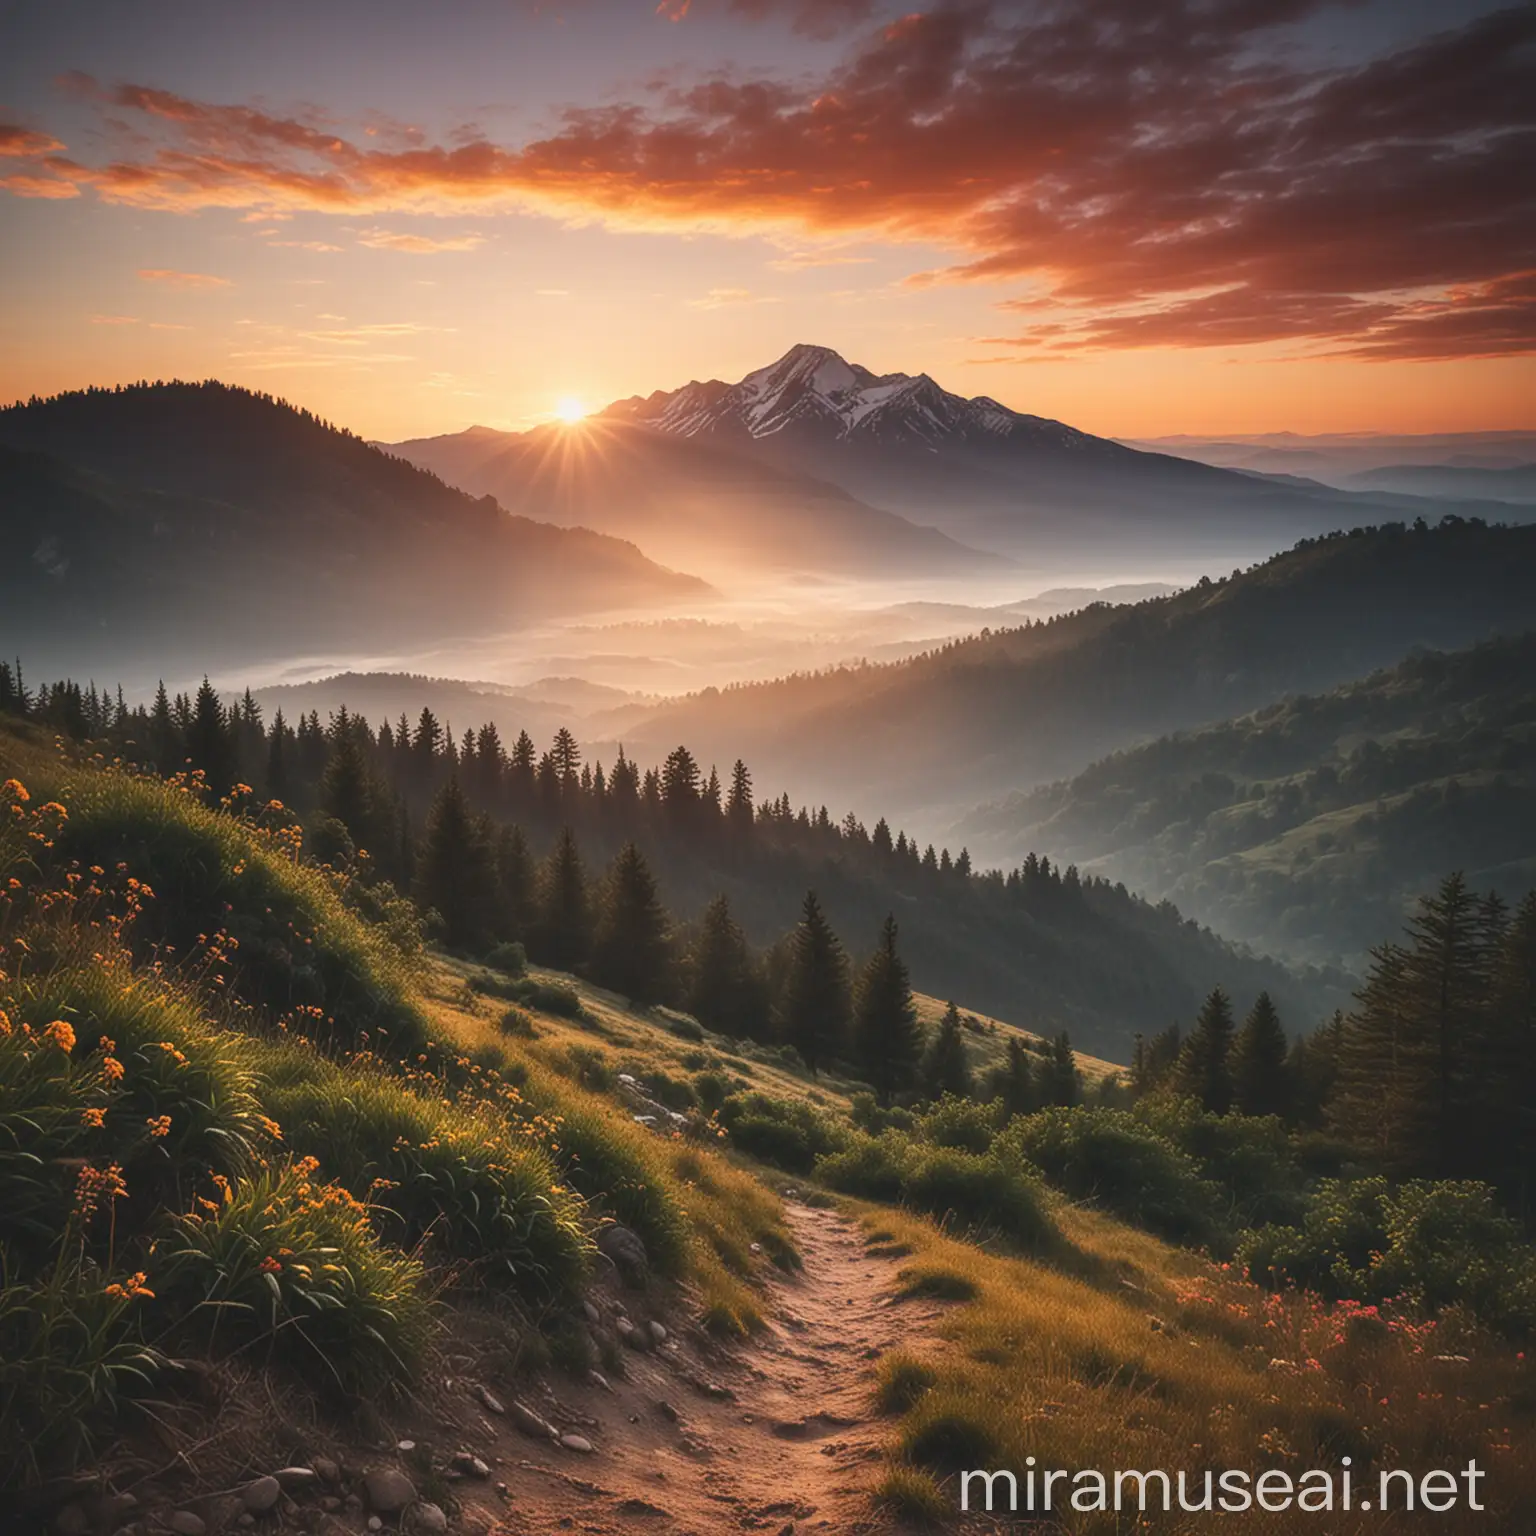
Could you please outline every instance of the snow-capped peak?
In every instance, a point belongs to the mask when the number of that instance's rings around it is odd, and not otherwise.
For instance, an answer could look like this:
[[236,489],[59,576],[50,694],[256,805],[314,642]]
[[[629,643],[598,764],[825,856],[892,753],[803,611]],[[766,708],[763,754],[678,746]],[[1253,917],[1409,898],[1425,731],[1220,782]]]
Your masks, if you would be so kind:
[[1062,424],[1015,413],[989,397],[966,398],[943,390],[927,373],[877,375],[825,347],[800,342],[772,364],[751,372],[734,385],[720,381],[694,382],[677,391],[624,401],[610,409],[655,429],[682,436],[713,434],[763,439],[782,433],[936,448],[947,442],[982,442],[1015,437],[1050,440],[1065,446],[1092,440]]

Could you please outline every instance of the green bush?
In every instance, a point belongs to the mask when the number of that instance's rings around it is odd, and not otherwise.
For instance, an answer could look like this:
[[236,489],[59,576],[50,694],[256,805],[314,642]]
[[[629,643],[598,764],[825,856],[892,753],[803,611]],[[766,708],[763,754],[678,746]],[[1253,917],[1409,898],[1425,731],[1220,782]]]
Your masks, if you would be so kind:
[[1050,1109],[1014,1119],[998,1139],[1041,1170],[1052,1184],[1079,1200],[1092,1201],[1121,1218],[1174,1241],[1210,1241],[1218,1234],[1217,1212],[1223,1204],[1219,1190],[1202,1178],[1196,1162],[1132,1113],[1110,1109],[1077,1107]]
[[734,1146],[751,1156],[790,1173],[808,1174],[818,1158],[839,1148],[847,1138],[828,1116],[801,1100],[784,1099],[754,1091],[731,1094],[722,1103],[719,1116]]
[[1166,1139],[1194,1160],[1202,1176],[1223,1192],[1233,1224],[1244,1227],[1299,1220],[1305,1204],[1304,1178],[1286,1129],[1277,1116],[1255,1117],[1235,1113],[1219,1116],[1201,1111],[1192,1100],[1152,1100],[1138,1108],[1138,1114]]
[[936,1146],[960,1149],[976,1154],[982,1154],[988,1151],[998,1130],[998,1114],[995,1106],[980,1104],[968,1097],[946,1094],[916,1122],[916,1132],[924,1140]]
[[254,1178],[220,1183],[220,1199],[200,1200],[198,1209],[176,1219],[158,1245],[148,1275],[156,1315],[173,1333],[217,1350],[244,1347],[282,1361],[349,1394],[376,1394],[417,1376],[432,1322],[418,1260],[381,1244],[369,1225],[365,1208],[340,1186],[317,1183],[312,1159],[266,1169]]
[[1474,1182],[1412,1180],[1395,1191],[1384,1178],[1323,1182],[1298,1226],[1269,1226],[1243,1235],[1237,1257],[1251,1278],[1261,1284],[1303,1286],[1329,1297],[1372,1303],[1399,1301],[1430,1314],[1452,1307],[1501,1332],[1522,1337],[1536,1331],[1536,1252],[1517,1222],[1502,1212],[1492,1187]]
[[588,1017],[579,993],[574,987],[566,983],[552,982],[530,977],[517,979],[486,978],[484,989],[499,997],[539,1011],[575,1020],[581,1020]]
[[855,1094],[850,1101],[850,1119],[857,1128],[871,1135],[877,1135],[886,1130],[912,1131],[918,1123],[918,1116],[907,1108],[881,1106],[873,1094],[867,1091]]
[[526,973],[527,959],[524,947],[520,942],[504,942],[496,945],[486,955],[485,962],[488,966],[509,976],[520,977]]

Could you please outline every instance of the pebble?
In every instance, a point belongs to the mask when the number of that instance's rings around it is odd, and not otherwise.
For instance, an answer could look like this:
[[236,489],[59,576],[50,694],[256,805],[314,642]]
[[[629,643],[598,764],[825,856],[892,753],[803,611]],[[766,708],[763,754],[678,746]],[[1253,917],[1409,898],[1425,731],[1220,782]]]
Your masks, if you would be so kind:
[[611,1384],[603,1374],[594,1369],[588,1371],[587,1376],[588,1382],[609,1393],[613,1391]]
[[460,1451],[453,1456],[452,1467],[461,1472],[479,1479],[488,1479],[490,1474],[489,1465],[482,1459],[467,1451]]
[[519,1400],[513,1399],[510,1410],[515,1426],[523,1433],[534,1438],[558,1438],[557,1433],[552,1426],[524,1403]]
[[434,1503],[424,1502],[417,1505],[413,1512],[413,1523],[416,1529],[427,1532],[439,1533],[448,1530],[448,1519],[441,1507]]
[[251,1528],[255,1526],[256,1522],[256,1517],[251,1511],[242,1511],[238,1517],[236,1522],[238,1526],[245,1528]]
[[267,1512],[276,1504],[282,1493],[284,1485],[279,1476],[263,1476],[247,1484],[241,1491],[241,1501],[245,1510],[254,1514]]
[[416,1449],[416,1441],[409,1439],[403,1439],[397,1442],[397,1450],[404,1454],[408,1454]]
[[475,1394],[480,1403],[490,1412],[497,1415],[504,1415],[506,1410],[503,1404],[483,1385],[478,1385],[475,1390]]
[[366,1528],[372,1532],[377,1532],[383,1530],[383,1520],[377,1515],[370,1515],[366,1523]]
[[166,1521],[168,1529],[178,1536],[205,1536],[207,1527],[203,1519],[192,1511],[179,1510],[172,1513]]
[[594,1447],[590,1441],[582,1436],[574,1434],[564,1434],[560,1436],[559,1443],[563,1448],[582,1453],[590,1453],[594,1452]]
[[342,1500],[334,1495],[326,1495],[321,1498],[319,1503],[322,1510],[329,1513],[334,1513],[342,1508]]
[[369,1507],[379,1514],[397,1513],[416,1499],[416,1490],[410,1479],[396,1468],[373,1468],[364,1475],[364,1490]]
[[649,1325],[651,1335],[658,1344],[666,1342],[668,1333],[664,1325],[657,1321],[652,1320]]
[[341,1469],[335,1461],[324,1457],[316,1457],[312,1463],[313,1470],[326,1483],[334,1486],[341,1481]]
[[582,1304],[584,1313],[588,1322],[595,1325],[600,1322],[601,1316],[596,1306],[589,1300],[584,1299]]
[[284,1492],[291,1494],[300,1493],[311,1490],[320,1479],[316,1470],[308,1466],[295,1465],[279,1469],[272,1474]]

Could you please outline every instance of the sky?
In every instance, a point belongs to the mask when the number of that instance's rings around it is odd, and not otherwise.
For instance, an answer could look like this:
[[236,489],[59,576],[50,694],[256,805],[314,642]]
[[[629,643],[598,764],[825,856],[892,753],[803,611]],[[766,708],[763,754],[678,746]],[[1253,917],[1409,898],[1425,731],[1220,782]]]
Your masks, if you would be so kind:
[[699,377],[736,378],[805,340],[879,371],[929,372],[947,387],[1108,435],[1536,428],[1536,7],[1453,0],[915,0],[575,0],[0,0],[0,401],[140,378],[216,377],[284,396],[370,438],[397,439],[484,425],[516,429]]

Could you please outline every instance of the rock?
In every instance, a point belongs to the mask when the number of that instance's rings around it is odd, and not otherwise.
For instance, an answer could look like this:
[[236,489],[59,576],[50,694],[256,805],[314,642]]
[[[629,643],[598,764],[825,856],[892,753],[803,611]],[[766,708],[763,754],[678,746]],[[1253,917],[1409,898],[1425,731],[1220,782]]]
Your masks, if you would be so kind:
[[416,1447],[416,1442],[411,1439],[402,1439],[397,1442],[396,1449],[403,1454],[408,1454],[414,1451]]
[[661,1415],[673,1423],[677,1423],[679,1419],[678,1410],[671,1404],[664,1400],[658,1400],[655,1405]]
[[313,1469],[320,1479],[328,1485],[334,1486],[340,1483],[342,1474],[340,1466],[332,1459],[324,1457],[315,1457],[312,1464]]
[[63,1506],[55,1516],[54,1529],[62,1536],[86,1536],[92,1527],[92,1522],[84,1506],[76,1501]]
[[440,1533],[448,1529],[448,1520],[444,1511],[436,1503],[424,1502],[417,1505],[413,1511],[412,1520],[414,1529],[425,1532]]
[[749,1243],[749,1251],[754,1254],[759,1254],[763,1251],[760,1243],[756,1242]]
[[203,1519],[192,1511],[178,1510],[169,1515],[166,1520],[167,1528],[178,1536],[206,1536],[207,1527]]
[[574,1434],[562,1434],[559,1440],[560,1445],[566,1449],[582,1453],[591,1453],[595,1450],[591,1442],[583,1436]]
[[366,1528],[371,1532],[377,1532],[383,1530],[383,1520],[377,1515],[370,1515],[366,1523]]
[[558,1432],[545,1420],[520,1400],[514,1399],[511,1404],[510,1415],[516,1427],[523,1433],[533,1438],[558,1438]]
[[633,1230],[620,1224],[614,1224],[600,1231],[596,1240],[597,1248],[615,1267],[626,1284],[643,1287],[649,1272],[648,1257],[643,1241]]
[[255,1527],[256,1521],[256,1517],[251,1511],[242,1511],[237,1518],[236,1522],[240,1527],[247,1528]]
[[612,1385],[602,1373],[593,1369],[588,1371],[587,1376],[588,1382],[609,1393],[613,1391]]
[[369,1508],[379,1514],[397,1513],[416,1500],[416,1490],[411,1480],[397,1468],[379,1467],[368,1470],[364,1476],[364,1493]]
[[657,1321],[652,1320],[649,1325],[651,1335],[657,1344],[665,1343],[668,1337],[668,1332],[664,1325]]
[[596,1325],[601,1322],[601,1315],[595,1305],[589,1300],[584,1299],[582,1305],[584,1314],[589,1324]]
[[451,1465],[454,1469],[464,1474],[480,1479],[488,1479],[490,1474],[489,1464],[469,1451],[459,1451],[453,1456]]
[[[264,1513],[272,1508],[281,1496],[284,1485],[279,1476],[262,1476],[244,1486],[240,1495],[244,1509],[254,1514]],[[303,1469],[310,1476],[309,1469]],[[296,1469],[283,1469],[290,1472]]]
[[319,1500],[320,1508],[327,1513],[335,1513],[343,1507],[341,1499],[333,1495],[325,1495]]
[[497,1415],[504,1415],[506,1410],[502,1403],[483,1385],[476,1385],[475,1394],[479,1402],[490,1412]]

